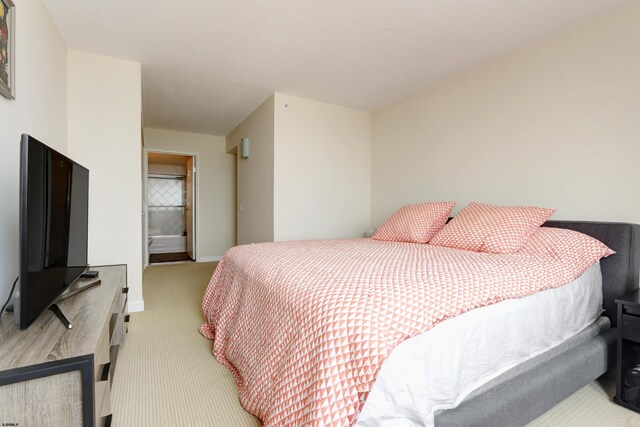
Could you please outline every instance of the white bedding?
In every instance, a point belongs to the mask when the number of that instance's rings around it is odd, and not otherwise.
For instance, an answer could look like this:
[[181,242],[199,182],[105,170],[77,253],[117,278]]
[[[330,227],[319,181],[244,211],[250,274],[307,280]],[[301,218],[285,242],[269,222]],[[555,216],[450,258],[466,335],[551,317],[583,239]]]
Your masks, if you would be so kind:
[[599,262],[588,269],[581,277],[566,285],[519,299],[509,300],[473,310],[442,322],[427,332],[407,340],[398,345],[383,364],[356,424],[362,426],[433,426],[434,411],[455,407],[471,392],[514,366],[554,347],[582,330],[595,321],[602,312],[602,278]]

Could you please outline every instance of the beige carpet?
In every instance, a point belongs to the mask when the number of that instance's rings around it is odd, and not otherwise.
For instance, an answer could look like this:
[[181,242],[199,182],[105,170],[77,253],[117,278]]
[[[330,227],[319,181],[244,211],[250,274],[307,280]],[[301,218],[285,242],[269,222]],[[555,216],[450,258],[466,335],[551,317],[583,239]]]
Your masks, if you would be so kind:
[[[196,330],[201,323],[200,300],[216,263],[191,264],[152,266],[145,271],[144,284],[145,312],[132,314],[126,341],[118,359],[112,394],[113,424],[118,427],[135,426],[214,426],[227,427],[260,425],[257,419],[243,410],[239,403],[233,378],[226,369],[217,363],[211,354],[211,343],[203,338]],[[533,422],[530,426],[640,426],[640,415],[610,402],[615,388],[612,376],[608,375],[582,389]]]
[[591,426],[595,427],[618,426],[640,427],[640,414],[634,412],[613,403],[612,398],[615,394],[615,371],[610,371],[598,380],[582,388],[528,425],[530,427],[580,427]]
[[200,302],[206,286],[215,267],[215,263],[189,264],[154,266],[147,268],[144,274],[143,285],[145,312],[132,313],[128,333],[118,358],[112,394],[113,425],[117,427],[136,426],[210,426],[215,427],[256,426],[261,424],[240,406],[234,380],[226,368],[216,362],[211,353],[211,342],[203,338],[197,330],[202,322]]

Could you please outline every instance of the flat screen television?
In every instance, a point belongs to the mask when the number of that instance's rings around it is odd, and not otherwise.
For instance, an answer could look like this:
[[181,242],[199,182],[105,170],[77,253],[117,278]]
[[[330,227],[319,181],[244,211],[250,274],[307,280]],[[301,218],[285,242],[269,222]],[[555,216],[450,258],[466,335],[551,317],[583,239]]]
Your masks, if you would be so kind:
[[21,140],[20,195],[20,263],[19,286],[14,296],[14,320],[19,329],[25,329],[65,291],[87,269],[89,176],[89,170],[30,136],[23,133]]

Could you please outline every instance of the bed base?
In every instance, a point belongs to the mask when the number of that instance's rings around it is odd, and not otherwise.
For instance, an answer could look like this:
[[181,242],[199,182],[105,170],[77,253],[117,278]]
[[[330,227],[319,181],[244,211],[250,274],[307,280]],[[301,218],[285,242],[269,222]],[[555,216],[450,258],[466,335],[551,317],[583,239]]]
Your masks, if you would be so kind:
[[435,426],[442,427],[485,426],[489,427],[504,426],[524,426],[581,388],[587,385],[612,368],[615,362],[615,348],[617,328],[612,328],[606,332],[570,349],[528,371],[499,384],[472,398],[464,401],[454,409],[444,411],[435,415]]
[[604,314],[611,320],[612,329],[562,353],[530,370],[494,386],[477,395],[465,400],[455,408],[435,414],[436,427],[463,426],[524,426],[581,388],[589,384],[614,366],[617,331],[615,327],[617,320],[615,299],[639,287],[640,265],[640,225],[635,224],[577,221],[549,221],[543,226],[572,229],[594,237],[616,250],[617,254],[600,261],[603,278],[603,298]]

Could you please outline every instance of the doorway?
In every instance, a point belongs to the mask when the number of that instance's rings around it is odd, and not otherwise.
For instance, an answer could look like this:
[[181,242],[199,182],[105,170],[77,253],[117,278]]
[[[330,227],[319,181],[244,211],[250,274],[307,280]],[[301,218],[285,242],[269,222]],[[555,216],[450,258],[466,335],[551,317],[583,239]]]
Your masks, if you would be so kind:
[[196,260],[196,220],[195,216],[196,208],[196,155],[187,153],[178,153],[146,150],[146,169],[145,184],[146,202],[146,265],[152,264],[184,262],[192,262]]

